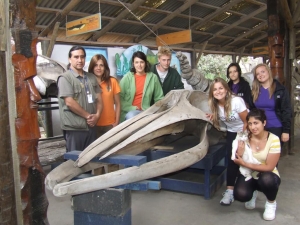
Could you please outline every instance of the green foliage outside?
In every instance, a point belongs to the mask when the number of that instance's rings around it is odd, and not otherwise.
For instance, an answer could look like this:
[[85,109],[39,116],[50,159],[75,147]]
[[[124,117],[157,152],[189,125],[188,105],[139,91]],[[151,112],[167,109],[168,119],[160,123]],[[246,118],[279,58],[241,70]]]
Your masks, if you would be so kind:
[[[198,68],[204,76],[208,79],[212,80],[216,77],[220,77],[228,81],[227,77],[226,76],[226,72],[227,68],[232,61],[232,57],[228,55],[226,56],[214,54],[207,54],[209,55],[201,56],[201,57],[198,64]],[[250,57],[242,57],[239,63],[240,67],[241,67],[242,73],[247,73],[251,72],[254,67],[258,64],[263,62],[261,57],[254,58],[249,56]]]
[[232,60],[231,56],[225,56],[213,54],[210,54],[206,55],[202,55],[200,59],[198,64],[198,68],[204,76],[208,79],[212,80],[216,77],[220,77],[226,80],[227,80],[226,74],[226,70],[228,66],[232,61]]

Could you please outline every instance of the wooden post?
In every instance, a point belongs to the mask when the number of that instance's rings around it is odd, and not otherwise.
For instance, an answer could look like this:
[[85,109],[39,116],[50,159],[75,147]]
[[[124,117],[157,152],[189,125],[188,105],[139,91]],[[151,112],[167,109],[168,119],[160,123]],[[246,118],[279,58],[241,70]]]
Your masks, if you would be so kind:
[[16,141],[17,154],[19,159],[20,189],[22,205],[23,221],[23,225],[29,225],[34,224],[45,225],[49,224],[47,218],[47,212],[48,202],[45,194],[44,183],[45,176],[38,157],[37,150],[38,140],[40,136],[37,113],[37,106],[36,102],[40,100],[40,96],[33,82],[33,78],[36,74],[36,54],[37,33],[34,32],[36,19],[35,14],[36,0],[10,0],[11,14],[11,20],[10,24],[12,24],[11,31],[15,45],[15,52],[12,56],[12,63],[14,67],[14,74],[16,101],[16,110],[17,114],[15,119]]
[[6,64],[7,56],[7,49],[11,47],[7,45],[8,36],[8,17],[6,13],[8,6],[5,1],[0,1],[0,32],[0,53],[0,100],[0,110],[1,114],[0,121],[0,134],[1,138],[0,157],[0,225],[17,225],[16,201],[14,180],[13,167],[12,151],[10,130],[9,117],[8,101],[7,76]]
[[[52,115],[52,111],[50,110],[45,111],[40,112],[42,115],[42,119],[44,122],[46,137],[53,137],[53,130]],[[52,54],[53,47],[49,47],[51,46],[51,44],[49,40],[45,41],[45,40],[41,42],[42,54],[47,56],[47,52],[48,52],[50,48],[52,48],[51,52]],[[43,102],[46,102],[52,100],[49,98],[47,99],[43,99]],[[50,105],[44,105],[40,107],[47,107]]]
[[270,66],[272,73],[273,77],[283,84],[285,83],[284,72],[283,74],[284,56],[284,46],[283,42],[284,28],[283,22],[280,18],[279,13],[279,4],[278,0],[267,0],[267,4],[268,24],[268,42],[269,48]]

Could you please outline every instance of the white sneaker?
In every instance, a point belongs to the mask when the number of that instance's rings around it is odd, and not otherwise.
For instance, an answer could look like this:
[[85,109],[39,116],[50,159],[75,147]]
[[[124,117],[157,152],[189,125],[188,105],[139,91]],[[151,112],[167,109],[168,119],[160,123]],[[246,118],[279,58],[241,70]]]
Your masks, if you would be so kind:
[[221,205],[228,206],[233,202],[234,202],[234,198],[233,193],[231,193],[227,190],[223,193],[223,197],[220,202]]
[[255,208],[256,200],[256,199],[258,195],[258,191],[256,189],[253,193],[252,199],[249,201],[245,203],[245,208],[250,210]]
[[275,215],[276,209],[277,204],[276,201],[272,203],[270,203],[267,201],[266,201],[264,214],[263,215],[264,220],[269,220],[267,221],[273,220],[275,219]]

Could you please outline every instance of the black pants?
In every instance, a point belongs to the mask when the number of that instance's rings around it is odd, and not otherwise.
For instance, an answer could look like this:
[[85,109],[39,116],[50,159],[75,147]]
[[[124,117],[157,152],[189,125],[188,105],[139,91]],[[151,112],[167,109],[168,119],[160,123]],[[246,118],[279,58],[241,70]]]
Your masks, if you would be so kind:
[[271,133],[272,133],[277,136],[278,136],[278,137],[280,141],[281,147],[282,149],[283,143],[281,139],[282,131],[282,127],[269,127],[271,128],[266,128],[266,130],[270,132]]
[[237,133],[233,132],[228,132],[227,130],[226,141],[227,161],[228,162],[227,171],[227,186],[234,186],[235,184],[236,179],[239,173],[239,165],[235,164],[233,160],[231,160],[232,147],[232,143],[234,139],[235,140]]
[[242,202],[246,202],[251,200],[254,191],[257,190],[263,192],[269,201],[273,201],[276,200],[277,193],[281,182],[281,180],[279,176],[272,172],[261,172],[258,179],[253,179],[253,178],[247,181],[245,181],[245,177],[244,176],[240,174],[234,187],[234,199]]
[[87,131],[82,131],[68,130],[64,130],[64,137],[66,141],[66,150],[67,152],[75,150],[82,151],[88,146],[92,143],[97,139],[96,134],[96,127],[89,127],[89,130]]

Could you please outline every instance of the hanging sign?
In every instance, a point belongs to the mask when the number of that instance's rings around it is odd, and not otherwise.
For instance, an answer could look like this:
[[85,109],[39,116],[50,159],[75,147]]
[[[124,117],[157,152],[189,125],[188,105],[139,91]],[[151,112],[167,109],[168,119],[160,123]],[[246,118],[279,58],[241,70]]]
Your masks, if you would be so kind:
[[161,46],[166,44],[169,45],[183,43],[191,42],[192,40],[192,34],[191,30],[185,30],[183,31],[175,32],[162,35],[160,35],[157,37],[156,38],[156,42],[157,46]]
[[252,55],[256,56],[259,55],[267,55],[269,54],[269,50],[268,46],[263,46],[259,47],[253,47],[252,50]]
[[66,23],[66,36],[68,37],[80,34],[86,33],[97,30],[101,29],[101,13],[99,13],[93,15],[76,20],[69,22]]

